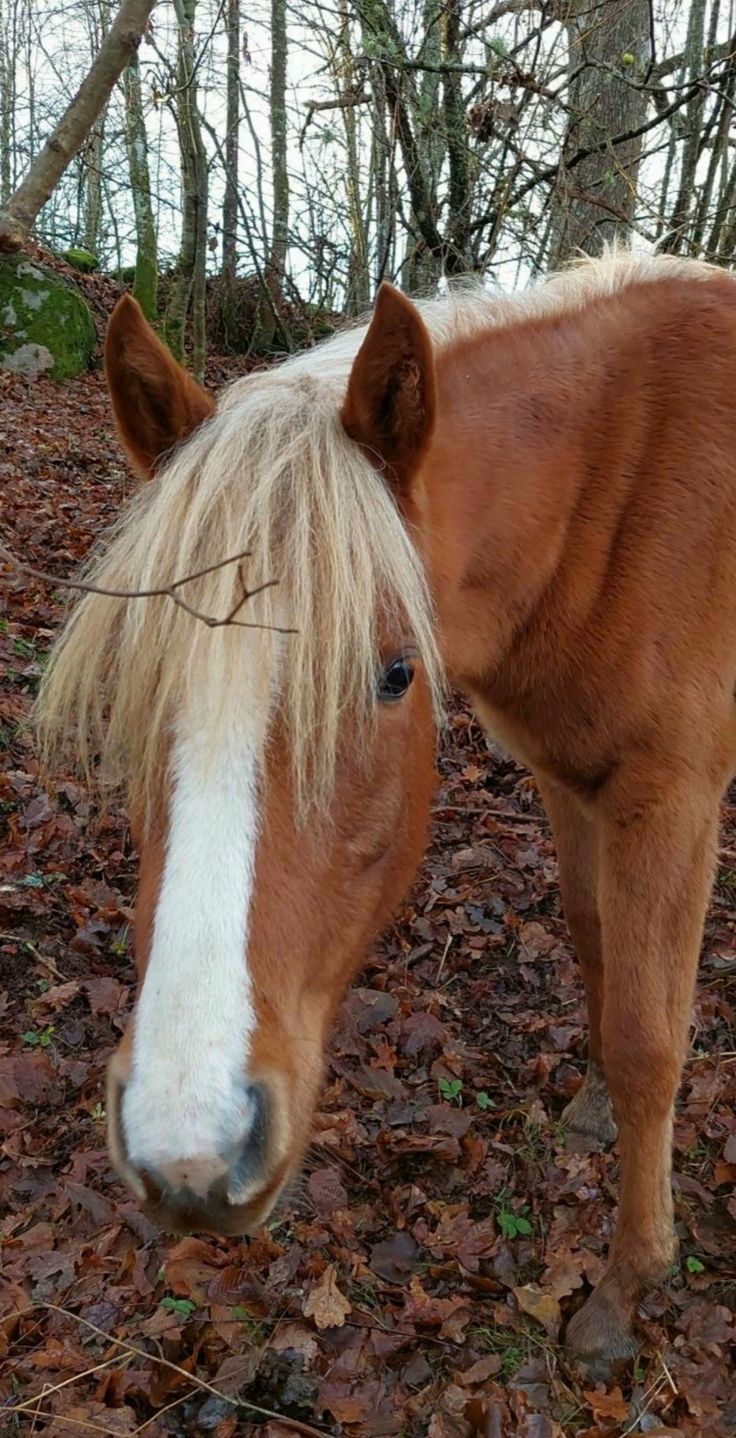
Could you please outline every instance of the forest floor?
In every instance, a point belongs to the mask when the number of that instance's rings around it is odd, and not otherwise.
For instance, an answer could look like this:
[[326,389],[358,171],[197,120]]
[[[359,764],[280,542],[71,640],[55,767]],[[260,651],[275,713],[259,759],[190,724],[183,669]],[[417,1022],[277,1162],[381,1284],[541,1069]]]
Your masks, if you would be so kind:
[[[129,936],[136,866],[123,812],[114,809],[101,820],[70,773],[42,784],[27,723],[32,698],[63,609],[64,595],[5,568],[0,643],[4,838],[0,892],[0,1243],[0,1433],[67,1438],[96,1434],[283,1438],[292,1433],[405,1438],[576,1438],[589,1434],[732,1438],[736,1431],[736,1032],[736,800],[724,806],[721,863],[708,923],[688,1061],[675,1126],[675,1203],[681,1255],[667,1286],[651,1294],[638,1310],[641,1353],[606,1387],[588,1382],[565,1357],[558,1341],[565,1323],[600,1274],[614,1218],[618,1155],[570,1150],[563,1141],[558,1116],[581,1079],[586,1043],[581,984],[560,911],[554,852],[532,781],[494,753],[461,704],[455,706],[443,739],[431,847],[412,895],[371,956],[340,1010],[304,1178],[273,1221],[249,1240],[161,1235],[142,1214],[109,1169],[104,1137],[105,1063],[124,1029],[134,985]],[[114,438],[102,378],[98,372],[63,387],[0,376],[1,538],[23,562],[68,575],[135,486]]]

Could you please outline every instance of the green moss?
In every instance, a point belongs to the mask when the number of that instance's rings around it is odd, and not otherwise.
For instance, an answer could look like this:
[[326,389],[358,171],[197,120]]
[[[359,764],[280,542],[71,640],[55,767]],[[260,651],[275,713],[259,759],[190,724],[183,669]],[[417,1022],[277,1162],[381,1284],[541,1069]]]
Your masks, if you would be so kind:
[[158,273],[156,263],[139,248],[134,274],[133,289],[133,295],[140,305],[146,318],[153,323],[157,317],[157,301]]
[[97,337],[90,310],[82,297],[74,287],[37,263],[21,254],[0,258],[0,367],[35,377],[46,372],[56,379],[70,378],[88,368]]
[[61,256],[69,265],[83,273],[91,273],[99,269],[99,260],[92,252],[80,247],[73,247],[62,252]]

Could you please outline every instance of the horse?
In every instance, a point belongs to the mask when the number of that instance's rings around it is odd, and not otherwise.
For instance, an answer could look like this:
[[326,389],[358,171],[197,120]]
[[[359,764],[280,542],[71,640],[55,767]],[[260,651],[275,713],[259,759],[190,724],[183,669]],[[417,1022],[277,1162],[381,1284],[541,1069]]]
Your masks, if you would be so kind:
[[145,485],[90,563],[87,579],[98,588],[159,594],[138,602],[85,593],[68,619],[40,693],[45,750],[70,741],[82,768],[124,787],[141,864],[133,939],[140,984],[129,1027],[108,1068],[109,1155],[121,1178],[162,1225],[244,1234],[265,1220],[298,1168],[307,1145],[332,1019],[352,974],[408,887],[424,852],[434,779],[436,733],[448,680],[467,695],[480,722],[535,775],[556,842],[562,903],[584,976],[589,1018],[588,1074],[562,1117],[568,1128],[620,1149],[620,1203],[605,1274],[567,1326],[569,1347],[592,1367],[632,1353],[632,1321],[641,1293],[664,1277],[675,1255],[671,1187],[672,1112],[686,1052],[698,956],[715,861],[719,804],[736,759],[736,282],[722,271],[688,259],[612,253],[576,264],[523,293],[502,297],[476,286],[417,304],[384,283],[368,323],[232,384],[217,402],[173,360],[129,296],[118,301],[106,337],[107,380],[120,439]]

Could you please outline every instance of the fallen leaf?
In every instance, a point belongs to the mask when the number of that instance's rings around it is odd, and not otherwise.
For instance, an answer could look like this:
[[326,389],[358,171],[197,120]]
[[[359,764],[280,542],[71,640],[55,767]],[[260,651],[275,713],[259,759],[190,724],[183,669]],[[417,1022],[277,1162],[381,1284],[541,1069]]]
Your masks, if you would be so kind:
[[329,1264],[326,1269],[319,1283],[312,1289],[305,1302],[303,1309],[305,1316],[313,1318],[316,1327],[321,1330],[343,1326],[352,1306],[338,1288],[335,1265]]
[[519,1287],[514,1287],[512,1291],[521,1310],[541,1324],[552,1338],[557,1338],[561,1321],[561,1314],[559,1302],[549,1293],[544,1292],[536,1284],[529,1284]]
[[342,1181],[339,1169],[332,1167],[324,1167],[313,1171],[310,1175],[307,1184],[308,1194],[318,1214],[326,1216],[348,1206],[348,1196]]
[[402,1231],[374,1246],[371,1252],[370,1265],[374,1272],[390,1283],[406,1284],[414,1270],[418,1251],[416,1242],[408,1232]]
[[609,1393],[601,1385],[597,1385],[593,1391],[585,1391],[584,1395],[596,1417],[597,1418],[611,1418],[622,1422],[630,1416],[631,1404],[623,1398],[622,1389],[616,1385]]

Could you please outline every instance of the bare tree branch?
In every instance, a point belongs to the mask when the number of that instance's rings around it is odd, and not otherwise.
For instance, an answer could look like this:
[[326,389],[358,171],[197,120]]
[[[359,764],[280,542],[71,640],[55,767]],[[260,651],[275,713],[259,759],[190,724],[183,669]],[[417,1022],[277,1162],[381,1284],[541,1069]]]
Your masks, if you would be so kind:
[[[268,589],[277,586],[280,580],[268,580],[250,591],[247,587],[241,561],[250,556],[250,551],[246,550],[161,587],[143,590],[118,590],[95,585],[86,581],[66,579],[25,564],[19,560],[4,546],[0,546],[0,561],[9,564],[19,572],[59,588],[66,588],[118,599],[133,599],[157,597],[169,597],[176,606],[210,628],[237,627],[266,630],[283,634],[294,634],[300,632],[294,628],[239,620],[235,617],[249,600]],[[237,564],[241,591],[239,598],[227,615],[221,618],[205,614],[187,603],[177,591],[183,586],[231,564]]]
[[123,0],[118,15],[103,42],[86,78],[23,180],[0,214],[0,250],[11,251],[21,249],[39,212],[87,136],[109,97],[118,78],[138,47],[157,0]]

